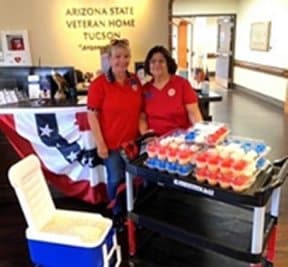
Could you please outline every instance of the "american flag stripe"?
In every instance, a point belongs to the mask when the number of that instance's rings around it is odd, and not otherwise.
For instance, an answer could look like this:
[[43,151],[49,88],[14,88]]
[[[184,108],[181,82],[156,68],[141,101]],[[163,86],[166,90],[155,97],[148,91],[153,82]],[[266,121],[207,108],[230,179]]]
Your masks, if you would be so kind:
[[[32,153],[38,155],[43,165],[47,179],[61,191],[67,195],[76,197],[92,203],[96,203],[107,199],[106,192],[106,177],[104,167],[101,160],[97,157],[95,143],[91,132],[87,126],[87,116],[85,112],[77,113],[69,111],[69,112],[50,113],[28,114],[4,114],[0,115],[0,127],[4,132],[10,142],[21,157],[27,156]],[[85,118],[82,125],[78,125],[81,119]]]

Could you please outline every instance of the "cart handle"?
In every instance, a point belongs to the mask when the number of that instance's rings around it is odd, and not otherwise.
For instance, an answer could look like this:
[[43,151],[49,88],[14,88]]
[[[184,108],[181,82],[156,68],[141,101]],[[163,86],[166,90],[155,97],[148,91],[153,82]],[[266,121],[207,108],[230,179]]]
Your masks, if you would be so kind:
[[267,185],[259,190],[257,193],[264,193],[264,192],[272,190],[282,185],[285,181],[288,175],[288,156],[285,157],[279,160],[275,160],[273,163],[273,167],[276,168],[280,168],[280,169],[276,177],[274,175],[272,181],[272,182]]
[[159,136],[153,131],[148,131],[150,132],[147,132],[136,139],[135,142],[136,145],[141,146],[145,140],[151,138]]
[[144,134],[133,141],[127,142],[121,145],[120,153],[125,162],[128,162],[135,159],[139,155],[140,151],[140,149],[144,141],[149,138],[155,137],[157,135],[153,132],[151,131]]

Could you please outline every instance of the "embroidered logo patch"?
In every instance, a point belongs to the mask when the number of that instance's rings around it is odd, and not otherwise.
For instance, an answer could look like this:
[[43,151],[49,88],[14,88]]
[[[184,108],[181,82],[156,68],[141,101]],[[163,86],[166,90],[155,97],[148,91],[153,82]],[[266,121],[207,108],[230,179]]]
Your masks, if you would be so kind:
[[144,95],[145,99],[149,100],[150,99],[153,97],[153,93],[151,92],[145,92]]
[[138,89],[137,81],[135,79],[131,79],[130,82],[130,84],[133,90],[135,91],[139,90]]

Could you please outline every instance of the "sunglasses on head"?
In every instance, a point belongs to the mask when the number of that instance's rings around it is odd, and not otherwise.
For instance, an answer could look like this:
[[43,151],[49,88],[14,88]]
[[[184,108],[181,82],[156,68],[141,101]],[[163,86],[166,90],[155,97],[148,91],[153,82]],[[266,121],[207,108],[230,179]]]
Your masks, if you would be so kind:
[[111,39],[110,41],[110,45],[113,46],[115,46],[119,44],[122,45],[120,44],[124,45],[129,46],[129,40],[127,39]]

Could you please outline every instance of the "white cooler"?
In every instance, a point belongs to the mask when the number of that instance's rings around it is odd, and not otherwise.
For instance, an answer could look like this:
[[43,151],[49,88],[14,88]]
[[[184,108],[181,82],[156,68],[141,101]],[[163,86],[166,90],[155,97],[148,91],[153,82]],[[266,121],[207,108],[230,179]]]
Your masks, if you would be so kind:
[[112,221],[100,215],[86,212],[65,210],[56,209],[51,197],[48,187],[43,175],[38,158],[34,155],[31,155],[12,166],[9,171],[9,178],[10,182],[14,188],[28,224],[26,232],[31,259],[34,264],[42,266],[51,267],[116,267],[120,265],[121,259],[121,253],[120,248],[117,243],[116,233],[112,226]]

